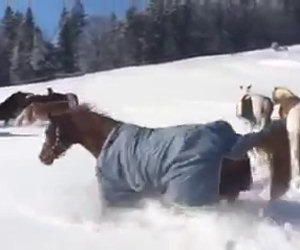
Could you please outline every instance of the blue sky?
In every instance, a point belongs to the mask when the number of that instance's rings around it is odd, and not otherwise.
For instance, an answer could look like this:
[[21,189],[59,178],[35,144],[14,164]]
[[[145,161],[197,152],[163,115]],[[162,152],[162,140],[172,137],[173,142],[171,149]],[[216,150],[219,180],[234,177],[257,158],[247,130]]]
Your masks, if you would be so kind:
[[[44,32],[46,37],[50,39],[53,37],[57,30],[58,22],[62,9],[63,4],[63,0],[10,0],[12,8],[23,12],[25,11],[30,1],[36,22]],[[88,15],[109,15],[114,9],[118,16],[124,16],[125,11],[128,7],[132,0],[82,0],[85,10]],[[2,18],[6,5],[4,0],[0,0],[0,15]],[[141,7],[146,0],[136,0],[139,7]],[[65,0],[70,7],[73,0]]]

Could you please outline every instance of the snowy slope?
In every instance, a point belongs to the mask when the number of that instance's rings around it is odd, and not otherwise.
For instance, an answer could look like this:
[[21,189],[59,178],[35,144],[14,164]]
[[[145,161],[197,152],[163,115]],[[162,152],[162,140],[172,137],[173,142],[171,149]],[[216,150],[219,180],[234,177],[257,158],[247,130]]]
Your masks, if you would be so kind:
[[[252,159],[256,167],[254,188],[249,192],[243,193],[240,200],[233,206],[221,204],[212,208],[201,208],[182,212],[166,210],[152,200],[144,209],[110,211],[104,215],[97,193],[97,186],[94,170],[94,160],[85,150],[78,146],[73,147],[66,156],[50,167],[42,166],[37,157],[43,141],[43,128],[34,126],[22,128],[0,128],[1,163],[0,168],[0,248],[7,250],[60,250],[103,249],[107,250],[128,249],[162,249],[166,250],[193,249],[217,250],[221,249],[254,250],[271,250],[300,249],[300,193],[292,189],[281,201],[268,203],[268,171],[262,162]],[[300,95],[298,80],[300,76],[300,46],[293,46],[286,52],[274,52],[270,50],[264,50],[224,56],[197,58],[152,66],[134,67],[93,74],[71,79],[58,80],[46,83],[5,88],[0,89],[0,101],[17,90],[45,93],[46,87],[51,86],[58,91],[69,91],[77,93],[82,101],[92,103],[97,109],[107,112],[116,119],[154,127],[186,123],[203,122],[219,119],[225,119],[231,122],[237,131],[244,132],[248,129],[244,123],[235,117],[235,103],[239,95],[239,85],[252,83],[256,92],[270,95],[274,85],[287,86]]]

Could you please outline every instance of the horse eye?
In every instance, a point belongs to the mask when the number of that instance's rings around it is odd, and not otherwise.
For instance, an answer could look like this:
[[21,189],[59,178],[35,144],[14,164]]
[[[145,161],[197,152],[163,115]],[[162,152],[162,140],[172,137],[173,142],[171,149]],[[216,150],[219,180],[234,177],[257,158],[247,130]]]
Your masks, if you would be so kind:
[[50,124],[46,129],[45,131],[45,135],[50,135],[52,130],[53,130],[53,128]]

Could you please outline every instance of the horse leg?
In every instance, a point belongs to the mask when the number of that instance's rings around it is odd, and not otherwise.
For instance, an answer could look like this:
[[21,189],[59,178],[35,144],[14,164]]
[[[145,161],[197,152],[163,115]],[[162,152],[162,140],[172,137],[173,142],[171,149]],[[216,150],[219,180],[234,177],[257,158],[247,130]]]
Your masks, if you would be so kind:
[[15,124],[17,126],[21,126],[23,125],[25,120],[28,122],[31,117],[32,110],[30,106],[26,108],[25,108],[17,118]]
[[24,116],[24,112],[23,112],[16,118],[15,125],[16,126],[21,126],[23,124]]
[[265,127],[269,125],[271,121],[270,116],[265,116],[261,118],[260,129],[261,130],[263,130]]
[[271,183],[270,192],[270,196],[271,200],[274,200],[281,197],[281,196],[285,194],[289,187],[290,179],[290,164],[289,153],[287,152],[275,152],[277,153],[273,153],[273,157],[271,157],[270,162]]
[[300,188],[300,184],[299,167],[300,163],[299,162],[299,133],[297,133],[291,132],[293,133],[289,133],[290,149],[291,167],[291,174],[292,186],[293,186],[298,189]]
[[27,125],[31,125],[38,119],[37,116],[37,115],[33,108],[28,112],[28,113],[26,117],[27,117]]
[[4,122],[4,126],[8,126],[9,122],[10,119],[5,119]]
[[299,156],[300,150],[299,150],[300,122],[300,104],[297,105],[291,109],[287,116],[287,119],[286,124],[289,140],[290,148],[291,168],[292,172],[291,173],[292,179],[295,183],[297,187],[300,187],[300,160]]

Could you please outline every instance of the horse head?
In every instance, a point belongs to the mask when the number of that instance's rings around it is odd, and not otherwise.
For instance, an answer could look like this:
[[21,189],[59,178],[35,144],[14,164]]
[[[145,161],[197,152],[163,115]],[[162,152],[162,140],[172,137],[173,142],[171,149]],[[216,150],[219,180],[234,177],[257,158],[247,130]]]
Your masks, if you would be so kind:
[[242,93],[242,95],[249,94],[252,87],[251,83],[250,85],[249,83],[246,87],[245,85],[240,85],[240,89]]
[[297,94],[296,96],[292,91],[287,88],[283,87],[277,87],[279,86],[275,87],[274,88],[272,92],[272,98],[275,103],[280,103],[282,100],[290,98],[297,98]]
[[54,161],[56,159],[63,155],[73,144],[79,144],[86,148],[95,158],[97,158],[107,137],[111,131],[119,122],[109,117],[92,111],[90,105],[83,104],[72,108],[71,108],[65,113],[55,115],[51,114],[48,115],[49,124],[45,132],[45,141],[42,147],[39,157],[42,162],[47,165],[51,165]]
[[252,113],[252,104],[250,92],[252,85],[250,84],[246,86],[240,85],[240,88],[241,92],[239,100],[236,106],[236,116],[239,117],[249,118]]
[[74,126],[72,126],[71,121],[68,116],[64,115],[60,115],[54,116],[50,114],[48,116],[50,122],[48,126],[45,131],[45,141],[42,147],[39,157],[42,162],[46,165],[51,165],[54,161],[56,159],[60,158],[73,144],[78,143],[78,139],[76,138],[74,130]]

